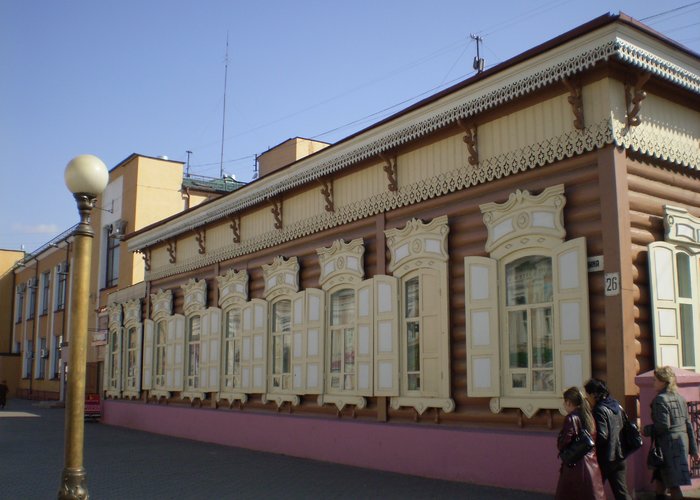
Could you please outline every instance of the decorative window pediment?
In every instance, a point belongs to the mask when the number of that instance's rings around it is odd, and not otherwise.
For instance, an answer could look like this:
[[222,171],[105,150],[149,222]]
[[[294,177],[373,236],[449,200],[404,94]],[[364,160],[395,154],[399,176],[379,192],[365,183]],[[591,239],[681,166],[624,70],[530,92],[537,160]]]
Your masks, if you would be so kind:
[[137,298],[124,303],[124,322],[125,326],[141,323],[141,314],[142,310],[141,305],[141,299]]
[[248,298],[248,274],[245,270],[239,271],[231,269],[223,276],[216,277],[219,284],[219,304],[221,308],[225,309],[230,306],[233,302],[240,301],[245,302]]
[[183,309],[186,316],[203,309],[206,307],[207,286],[205,280],[197,280],[193,278],[183,285],[181,287],[184,293],[184,304]]
[[280,256],[274,259],[272,264],[262,266],[265,285],[264,296],[269,302],[279,296],[295,293],[299,290],[298,274],[299,266],[297,258],[293,257],[287,260]]
[[546,189],[538,195],[532,195],[526,190],[516,190],[505,203],[488,203],[480,206],[488,233],[488,238],[484,249],[490,253],[492,258],[497,258],[522,248],[529,248],[534,246],[553,247],[562,243],[566,233],[563,222],[563,209],[566,202],[563,185],[556,185]]
[[667,242],[681,244],[686,246],[694,253],[700,253],[700,219],[690,215],[686,209],[668,205],[664,205],[664,224],[666,232],[665,239]]
[[108,305],[109,329],[115,328],[119,328],[122,324],[122,305],[120,304],[114,303],[109,306]]
[[359,238],[346,243],[342,240],[336,240],[330,247],[317,249],[321,272],[319,280],[322,289],[327,290],[339,284],[350,284],[354,285],[358,284],[362,281],[364,274],[363,264],[364,246],[363,239]]
[[447,236],[449,232],[447,216],[440,216],[427,223],[417,219],[411,219],[403,229],[392,229],[385,231],[387,238],[387,244],[391,253],[390,270],[394,276],[400,277],[413,270],[424,267],[430,267],[430,261],[447,262],[448,258],[447,243]]
[[151,295],[152,311],[151,316],[154,321],[165,319],[172,315],[172,291],[170,290],[165,291],[161,289]]

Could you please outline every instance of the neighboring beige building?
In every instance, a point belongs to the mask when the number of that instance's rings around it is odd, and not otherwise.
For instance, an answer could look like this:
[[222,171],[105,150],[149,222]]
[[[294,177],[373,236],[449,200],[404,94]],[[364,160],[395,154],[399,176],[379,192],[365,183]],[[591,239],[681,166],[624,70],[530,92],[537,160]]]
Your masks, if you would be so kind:
[[[91,222],[94,233],[91,277],[87,392],[101,391],[101,369],[106,341],[106,307],[108,294],[118,289],[127,289],[138,283],[143,283],[144,268],[142,255],[128,252],[122,241],[125,235],[218,197],[242,185],[231,179],[209,179],[198,177],[184,177],[184,166],[182,162],[133,154],[110,170],[108,187],[98,199],[91,215]],[[64,389],[60,381],[70,336],[68,331],[72,260],[72,227],[32,253],[18,259],[12,270],[14,292],[13,297],[1,302],[12,312],[11,331],[6,343],[14,357],[20,360],[12,370],[18,373],[17,395],[36,399],[61,399]]]
[[20,356],[12,351],[13,299],[14,295],[14,274],[11,270],[15,264],[25,256],[24,251],[6,250],[0,248],[0,381],[6,380],[10,389],[10,395],[13,395],[18,383]]

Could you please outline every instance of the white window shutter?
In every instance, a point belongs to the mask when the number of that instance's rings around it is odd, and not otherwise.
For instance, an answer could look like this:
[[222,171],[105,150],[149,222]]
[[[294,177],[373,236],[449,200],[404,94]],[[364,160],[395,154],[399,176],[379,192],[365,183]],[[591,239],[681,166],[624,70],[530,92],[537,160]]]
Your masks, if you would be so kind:
[[155,325],[154,320],[146,319],[143,325],[144,333],[142,370],[143,376],[141,383],[142,390],[149,390],[153,388],[153,369],[154,347],[154,337]]
[[291,295],[291,362],[292,390],[299,395],[305,393],[305,373],[306,359],[305,350],[306,302],[306,293],[303,291]]
[[556,309],[553,315],[555,320],[554,331],[559,340],[557,379],[558,393],[572,386],[582,387],[591,375],[591,362],[588,294],[588,280],[585,238],[581,237],[564,243],[553,251],[553,272],[555,305]]
[[208,369],[209,383],[208,392],[219,392],[220,388],[220,352],[222,333],[222,309],[212,307],[207,310],[209,315],[210,333],[207,348],[209,355],[209,364]]
[[498,302],[497,261],[491,258],[474,256],[464,258],[465,294],[466,363],[467,367],[467,389],[469,397],[499,397],[501,393],[500,348]]
[[649,275],[652,310],[652,319],[654,335],[655,357],[656,366],[667,366],[682,367],[680,311],[677,289],[676,246],[665,242],[654,242],[648,245]]
[[398,320],[399,314],[397,290],[398,286],[398,280],[392,276],[380,275],[374,275],[374,285],[375,340],[375,358],[374,395],[379,396],[399,396],[399,325]]
[[166,351],[166,388],[170,391],[183,391],[184,358],[185,330],[185,316],[178,314],[168,317],[168,325]]
[[[245,350],[245,341],[247,337],[250,341],[250,355],[251,353],[249,380],[249,388],[244,390],[251,393],[262,393],[266,392],[267,380],[267,350],[268,304],[265,300],[259,299],[253,299],[244,309],[244,318],[243,339]],[[249,310],[249,322],[248,329],[246,329],[246,310]],[[242,377],[245,385],[246,376],[244,373]],[[242,364],[242,368],[246,365]]]
[[[421,322],[420,329],[421,395],[429,397],[449,397],[449,373],[442,374],[442,369],[440,353],[442,347],[441,342],[445,336],[441,326],[441,315],[443,311],[441,304],[440,275],[436,270],[425,269],[420,271],[419,280],[420,287],[419,294],[419,305]],[[445,390],[443,382],[447,382],[447,390]]]
[[137,337],[136,342],[136,349],[135,386],[137,391],[140,391],[142,388],[142,356],[143,327],[143,323],[140,323],[136,328],[136,333]]
[[323,390],[324,356],[325,318],[325,291],[318,289],[306,289],[306,310],[304,340],[303,344],[305,360],[304,373],[306,394],[320,394]]
[[373,395],[374,383],[374,368],[373,364],[374,344],[374,324],[373,320],[374,298],[374,283],[372,279],[366,279],[357,287],[355,296],[356,302],[356,336],[357,340],[356,351],[357,389],[359,395],[368,397]]

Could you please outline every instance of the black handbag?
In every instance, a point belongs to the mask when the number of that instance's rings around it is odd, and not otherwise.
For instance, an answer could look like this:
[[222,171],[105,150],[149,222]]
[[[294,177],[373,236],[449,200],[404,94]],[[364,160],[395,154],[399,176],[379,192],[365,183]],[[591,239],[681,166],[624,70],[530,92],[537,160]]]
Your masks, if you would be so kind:
[[649,468],[654,469],[659,468],[664,466],[664,458],[663,453],[656,440],[652,437],[651,446],[648,453],[647,460],[647,464]]
[[621,408],[623,420],[623,425],[619,435],[623,453],[625,458],[642,447],[643,443],[642,437],[639,429],[635,423],[630,421],[625,411]]
[[595,444],[591,435],[587,430],[582,428],[572,440],[568,446],[560,452],[560,458],[567,466],[572,467],[594,448]]

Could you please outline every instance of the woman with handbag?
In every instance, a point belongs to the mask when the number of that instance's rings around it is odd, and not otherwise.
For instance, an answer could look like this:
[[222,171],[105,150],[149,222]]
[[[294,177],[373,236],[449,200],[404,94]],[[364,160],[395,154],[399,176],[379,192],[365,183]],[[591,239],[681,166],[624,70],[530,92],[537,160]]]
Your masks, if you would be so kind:
[[[557,445],[562,462],[555,496],[555,500],[605,500],[605,495],[602,479],[593,444],[596,434],[595,423],[588,403],[580,389],[576,387],[571,387],[564,392],[564,405],[567,415],[557,441]],[[580,458],[573,460],[567,458],[572,447],[577,447],[579,439],[587,433],[591,435],[587,438],[593,439],[587,452]]]
[[663,463],[654,465],[652,479],[655,483],[656,495],[657,500],[665,498],[665,491],[669,488],[672,499],[679,499],[684,497],[679,486],[691,484],[688,455],[692,455],[694,459],[698,459],[698,450],[685,399],[677,392],[676,377],[671,367],[665,366],[654,369],[654,389],[658,392],[651,405],[651,413],[653,424],[644,426],[644,435],[652,437],[663,458]]
[[596,453],[604,483],[608,480],[616,500],[627,500],[631,498],[628,493],[626,479],[626,465],[625,456],[620,436],[624,423],[624,411],[619,402],[610,396],[606,383],[600,379],[591,378],[585,385],[586,398],[592,407],[592,411],[596,426],[597,435],[596,440]]

